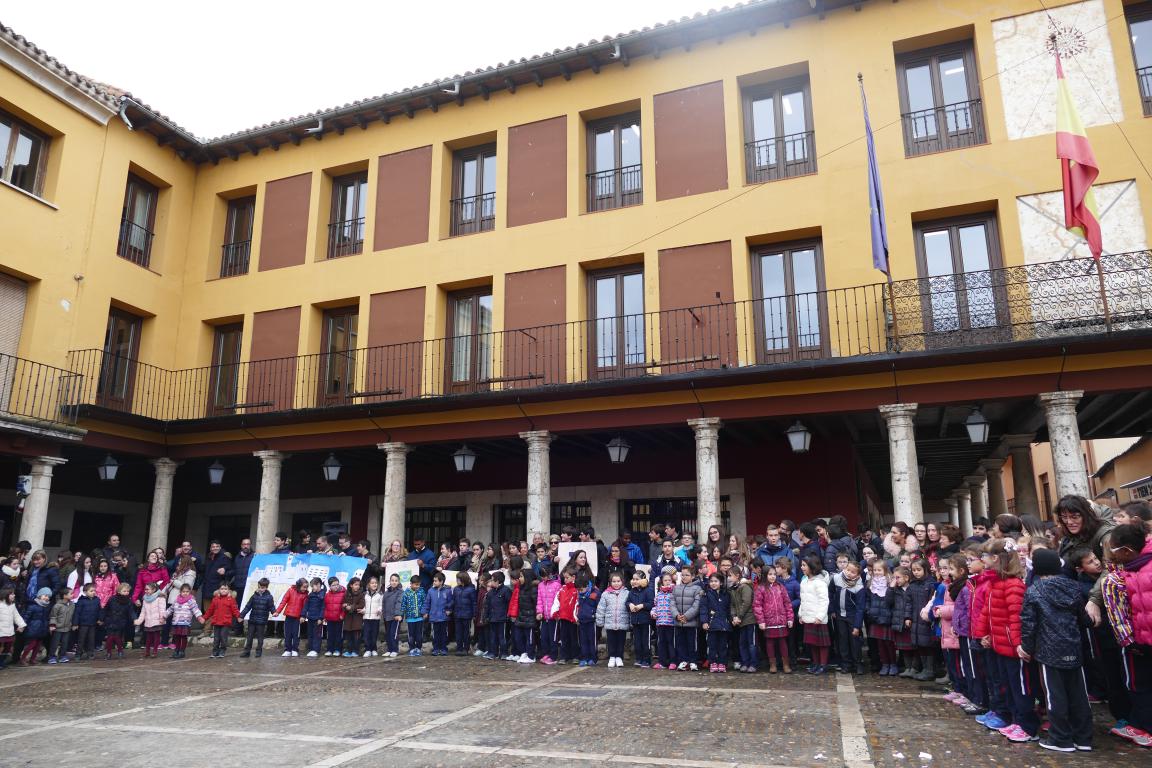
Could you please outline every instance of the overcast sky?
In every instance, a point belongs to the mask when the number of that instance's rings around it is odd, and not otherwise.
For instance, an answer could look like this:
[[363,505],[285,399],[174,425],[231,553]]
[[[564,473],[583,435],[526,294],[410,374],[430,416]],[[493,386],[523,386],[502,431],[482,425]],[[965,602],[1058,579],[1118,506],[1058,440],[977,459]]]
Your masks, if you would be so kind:
[[124,89],[199,136],[212,137],[473,70],[720,7],[727,0],[592,0],[566,5],[535,0],[491,0],[487,3],[462,0],[301,2],[259,3],[242,0],[160,3],[155,0],[103,0],[99,2],[4,3],[0,20],[76,71]]

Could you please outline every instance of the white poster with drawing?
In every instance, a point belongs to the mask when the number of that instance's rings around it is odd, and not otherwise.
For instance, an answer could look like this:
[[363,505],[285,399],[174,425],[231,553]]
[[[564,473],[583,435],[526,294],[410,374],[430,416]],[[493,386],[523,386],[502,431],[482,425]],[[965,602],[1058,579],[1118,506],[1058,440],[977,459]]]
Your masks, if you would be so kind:
[[384,564],[384,583],[385,589],[390,583],[391,576],[394,574],[398,575],[400,579],[401,587],[407,589],[410,585],[410,580],[412,576],[420,576],[419,566],[421,561],[417,560],[404,560]]

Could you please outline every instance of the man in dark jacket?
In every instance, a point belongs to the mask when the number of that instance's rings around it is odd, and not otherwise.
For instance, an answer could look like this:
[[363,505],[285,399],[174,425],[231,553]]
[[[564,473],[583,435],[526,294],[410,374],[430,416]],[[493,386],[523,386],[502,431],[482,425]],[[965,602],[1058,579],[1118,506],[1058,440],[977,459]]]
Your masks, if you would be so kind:
[[202,594],[203,611],[207,612],[209,604],[214,593],[219,589],[221,585],[230,583],[234,574],[234,564],[231,556],[223,550],[218,540],[211,540],[209,544],[209,549],[205,563]]
[[1034,660],[1038,663],[1047,696],[1050,729],[1047,737],[1040,741],[1040,746],[1053,751],[1072,752],[1092,747],[1093,719],[1083,679],[1080,628],[1088,622],[1084,611],[1085,599],[1077,582],[1062,575],[1063,562],[1055,551],[1037,548],[1033,553],[1033,582],[1026,592],[1021,611],[1021,640],[1016,653],[1025,661]]
[[290,554],[293,552],[289,535],[285,532],[279,531],[274,534],[271,554]]
[[426,590],[431,587],[432,576],[436,569],[436,557],[434,553],[425,547],[425,543],[422,538],[414,539],[413,546],[413,551],[409,553],[408,560],[416,560],[420,561],[420,573],[421,587]]
[[[248,575],[254,553],[252,549],[252,543],[250,538],[245,537],[241,540],[239,550],[233,559],[234,571],[232,579],[233,588],[236,593],[236,597],[238,601],[242,600],[245,593]],[[234,626],[234,631],[237,636],[241,635],[243,630],[243,623],[238,619]]]
[[58,570],[55,564],[49,563],[45,554],[42,550],[37,550],[32,554],[28,568],[25,575],[24,585],[26,600],[25,604],[28,605],[35,601],[39,590],[43,588],[51,589],[51,595],[57,595],[61,583]]

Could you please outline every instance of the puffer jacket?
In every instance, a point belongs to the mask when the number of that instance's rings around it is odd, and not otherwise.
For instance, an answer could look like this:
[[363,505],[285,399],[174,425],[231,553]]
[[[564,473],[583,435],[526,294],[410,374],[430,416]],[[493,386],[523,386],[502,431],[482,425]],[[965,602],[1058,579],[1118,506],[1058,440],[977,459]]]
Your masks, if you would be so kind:
[[498,589],[491,589],[486,592],[484,619],[486,623],[508,622],[508,609],[511,598],[511,589],[505,585],[501,585]]
[[942,604],[936,608],[936,615],[939,619],[940,625],[940,643],[942,648],[946,650],[956,650],[960,647],[958,634],[955,630],[954,620],[956,603],[952,597],[950,591],[945,590]]
[[105,606],[110,598],[116,594],[120,581],[117,575],[111,571],[105,575],[98,575],[94,578],[94,582],[96,589],[96,595],[99,600],[101,608]]
[[205,625],[225,627],[230,626],[239,615],[239,609],[234,598],[230,595],[221,596],[216,594],[209,605],[208,609],[203,615],[203,620]]
[[174,602],[179,595],[181,587],[186,584],[194,589],[197,576],[195,569],[191,569],[180,574],[174,574],[169,582],[167,598],[169,603]]
[[675,617],[675,612],[673,608],[673,587],[660,587],[656,592],[654,596],[651,616],[657,626],[673,626],[676,624]]
[[26,628],[26,621],[20,614],[15,603],[2,602],[0,605],[0,637],[5,638],[13,637],[16,633],[17,628]]
[[578,623],[595,623],[597,618],[598,610],[598,605],[601,598],[601,594],[599,590],[595,585],[590,583],[588,587],[583,590],[578,590],[577,599],[577,619]]
[[963,587],[955,600],[951,621],[952,627],[956,634],[961,637],[971,637],[970,610],[972,595],[972,586],[969,581]]
[[[82,596],[75,602],[75,612],[73,618],[73,623],[77,626],[95,626],[99,618],[101,608],[99,598],[95,596]],[[0,635],[4,634],[0,629]]]
[[383,593],[383,600],[382,613],[384,621],[394,621],[397,617],[402,615],[402,606],[403,588],[388,588]]
[[936,582],[929,576],[921,579],[912,579],[907,588],[912,620],[911,635],[912,641],[919,647],[930,647],[936,645],[937,640],[930,620],[926,621],[920,618],[922,609],[934,599],[936,591]]
[[[1137,570],[1127,571],[1124,575],[1124,582],[1128,593],[1131,610],[1134,642],[1146,646],[1152,646],[1152,559]],[[1141,558],[1152,555],[1152,537],[1149,537],[1141,553]]]
[[457,620],[471,620],[475,618],[477,611],[477,589],[473,586],[455,586],[452,591],[452,615]]
[[682,615],[686,618],[683,623],[677,622],[676,626],[694,627],[699,626],[701,607],[703,596],[703,588],[698,581],[694,581],[689,584],[678,584],[673,586],[673,609],[676,616]]
[[526,576],[525,583],[521,585],[517,596],[518,604],[518,610],[514,622],[515,626],[531,628],[537,627],[536,612],[539,596],[537,584],[531,577]]
[[328,589],[324,597],[324,606],[323,619],[328,622],[342,622],[344,615],[344,606],[346,591],[344,587],[336,586],[338,587]]
[[559,620],[576,623],[578,619],[579,603],[578,590],[573,584],[562,585],[553,602],[553,615]]
[[426,611],[429,621],[438,623],[448,621],[451,616],[452,600],[452,589],[446,586],[437,587],[433,586],[427,592],[427,598]]
[[27,605],[24,610],[24,617],[26,624],[24,635],[27,640],[48,638],[51,605],[42,603],[38,600],[34,600]]
[[75,611],[75,607],[70,599],[64,602],[58,601],[51,607],[49,625],[54,627],[59,631],[67,632],[71,631]]
[[293,585],[286,590],[279,603],[276,609],[275,613],[282,613],[285,617],[296,618],[300,618],[310,593],[301,591]]
[[[173,626],[191,626],[194,619],[202,618],[202,614],[193,596],[189,595],[187,599],[182,601],[179,597],[168,606],[167,613],[172,619]],[[253,623],[259,624],[266,623],[268,614],[274,607],[274,603],[271,593],[265,593],[267,608],[263,614],[263,621],[255,621],[255,611],[253,611]],[[254,594],[247,605],[251,606],[258,595]]]
[[1073,580],[1063,576],[1051,576],[1036,579],[1026,592],[1020,614],[1020,646],[1038,662],[1050,667],[1066,669],[1079,669],[1082,664],[1080,629],[1086,617],[1084,613],[1085,598],[1078,584]]
[[167,602],[161,592],[155,592],[152,600],[148,600],[146,595],[142,601],[139,614],[136,623],[143,626],[147,629],[154,629],[163,626],[166,620],[167,608]]
[[825,571],[832,573],[837,572],[837,557],[841,554],[846,554],[851,562],[856,563],[859,559],[856,541],[850,536],[846,535],[829,543],[823,554],[823,563]]
[[[634,626],[652,623],[652,611],[654,599],[653,591],[649,587],[645,587],[627,589],[628,594],[627,603],[629,607],[629,623]],[[640,606],[640,610],[636,611],[631,610],[631,606]]]
[[868,625],[886,626],[891,627],[893,623],[892,618],[895,596],[895,590],[889,586],[885,591],[883,595],[879,595],[872,591],[872,585],[868,584],[865,588],[865,614]]
[[708,631],[728,631],[732,628],[731,619],[731,595],[726,589],[714,590],[709,588],[704,590],[701,608],[701,624],[708,624]]
[[135,587],[132,593],[132,600],[137,603],[143,598],[145,584],[154,583],[158,585],[158,591],[163,592],[170,579],[168,571],[163,564],[155,564],[142,567],[137,573],[135,581]]
[[800,599],[799,618],[802,623],[812,623],[827,624],[830,596],[829,584],[830,580],[826,571],[814,576],[805,576],[801,582],[800,589]]
[[558,578],[553,577],[540,581],[537,587],[537,598],[536,613],[542,616],[545,621],[553,619],[553,605],[562,585]]
[[364,609],[363,618],[365,621],[374,620],[381,620],[383,617],[382,609],[383,605],[383,593],[378,590],[375,592],[368,591],[364,593]]
[[103,607],[100,620],[108,634],[123,635],[133,623],[136,617],[136,611],[128,596],[116,595]]
[[752,586],[744,582],[740,582],[727,589],[730,596],[730,614],[733,619],[739,618],[739,624],[733,623],[733,626],[740,627],[752,625],[757,621],[754,610],[754,595]]
[[427,611],[427,594],[424,588],[421,587],[416,589],[408,589],[403,592],[401,606],[401,614],[406,622],[413,622],[422,621]]
[[630,624],[627,606],[628,591],[624,589],[615,590],[610,588],[602,593],[596,609],[596,625],[607,630],[627,630]]
[[973,633],[977,637],[990,637],[993,650],[999,655],[1011,658],[1017,658],[1016,646],[1020,644],[1021,623],[1020,614],[1026,589],[1023,580],[1017,577],[1003,578],[991,571],[992,577],[989,581],[989,590],[987,603],[975,617]]
[[772,628],[784,627],[795,619],[787,589],[778,581],[770,584],[763,582],[755,589],[753,601],[753,609],[757,624]]
[[324,621],[326,609],[326,602],[327,590],[323,589],[314,591],[309,590],[306,594],[300,616],[301,620],[316,621]]
[[906,631],[905,623],[912,619],[911,602],[907,587],[893,587],[889,586],[888,592],[892,597],[891,621],[890,626],[897,632]]
[[364,592],[359,591],[345,590],[342,608],[344,613],[343,618],[343,627],[345,631],[356,632],[362,631],[363,627],[364,615],[361,611],[365,608],[365,596]]

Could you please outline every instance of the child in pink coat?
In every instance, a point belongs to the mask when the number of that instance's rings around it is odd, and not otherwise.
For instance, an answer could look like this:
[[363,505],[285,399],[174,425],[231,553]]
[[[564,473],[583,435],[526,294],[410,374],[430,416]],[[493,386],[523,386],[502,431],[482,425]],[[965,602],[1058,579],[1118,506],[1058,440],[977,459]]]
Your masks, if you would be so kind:
[[753,611],[758,625],[765,637],[765,647],[769,662],[769,673],[777,673],[777,654],[773,651],[774,644],[778,651],[782,672],[791,673],[788,649],[788,637],[794,622],[794,616],[790,597],[785,586],[777,580],[778,576],[774,568],[764,568],[762,579],[755,589],[753,600]]

